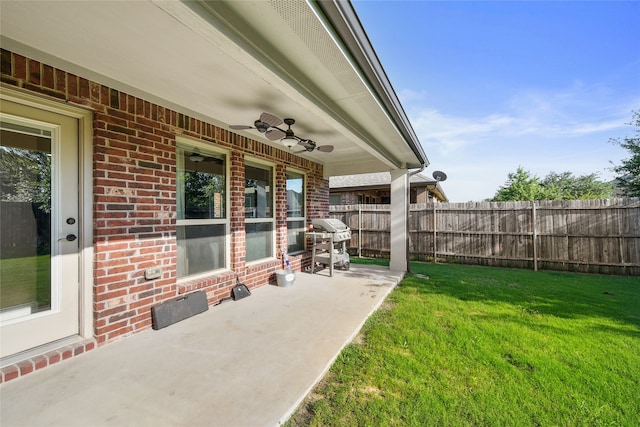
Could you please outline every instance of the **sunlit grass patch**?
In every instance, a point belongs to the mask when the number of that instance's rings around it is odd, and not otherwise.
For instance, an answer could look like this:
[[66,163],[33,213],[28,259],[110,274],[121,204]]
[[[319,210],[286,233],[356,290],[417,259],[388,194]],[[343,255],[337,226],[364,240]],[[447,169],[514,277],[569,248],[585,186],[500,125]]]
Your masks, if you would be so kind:
[[413,271],[389,297],[386,305],[368,320],[358,341],[345,347],[327,377],[314,392],[316,398],[303,409],[307,416],[294,415],[289,425],[469,425],[636,425],[640,417],[640,356],[640,279],[632,277],[604,276],[449,265],[414,263]]

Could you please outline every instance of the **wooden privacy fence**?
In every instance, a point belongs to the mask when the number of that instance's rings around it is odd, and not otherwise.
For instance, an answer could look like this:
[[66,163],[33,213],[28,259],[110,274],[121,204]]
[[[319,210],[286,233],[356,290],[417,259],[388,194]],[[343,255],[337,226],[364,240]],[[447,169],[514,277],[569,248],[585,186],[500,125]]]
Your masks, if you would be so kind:
[[[640,198],[568,201],[433,203],[411,205],[409,217],[409,249],[412,260],[443,261],[496,266],[627,275],[640,275]],[[346,223],[353,230],[349,250],[352,255],[388,257],[390,250],[390,205],[335,205],[330,207],[330,215]]]

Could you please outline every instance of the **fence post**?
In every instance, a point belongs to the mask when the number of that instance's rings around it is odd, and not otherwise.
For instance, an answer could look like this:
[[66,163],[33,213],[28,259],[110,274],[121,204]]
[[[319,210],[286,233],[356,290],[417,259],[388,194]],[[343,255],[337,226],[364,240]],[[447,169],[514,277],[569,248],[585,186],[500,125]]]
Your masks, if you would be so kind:
[[362,205],[359,204],[358,207],[358,257],[360,258],[362,257],[361,253],[362,245]]
[[532,217],[533,239],[533,259],[534,271],[538,271],[537,262],[537,224],[536,205],[535,201],[532,201]]

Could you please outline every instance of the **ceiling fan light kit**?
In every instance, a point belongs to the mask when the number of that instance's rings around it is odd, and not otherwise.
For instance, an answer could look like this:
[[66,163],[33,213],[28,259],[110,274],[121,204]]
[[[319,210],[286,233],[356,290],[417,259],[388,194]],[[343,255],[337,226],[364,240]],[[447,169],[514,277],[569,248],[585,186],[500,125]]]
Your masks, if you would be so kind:
[[[315,150],[322,152],[329,153],[335,148],[331,145],[318,146],[315,142],[309,139],[304,139],[295,135],[291,127],[295,123],[295,119],[291,118],[286,118],[283,120],[269,113],[263,112],[258,120],[254,121],[254,126],[242,125],[230,125],[230,129],[239,130],[255,129],[264,134],[266,138],[272,141],[280,139],[282,144],[289,149],[297,145],[301,145],[305,149],[295,153],[311,152]],[[283,123],[288,126],[286,131],[278,127]]]
[[197,163],[198,163],[204,160],[204,157],[198,154],[194,153],[189,156],[189,158],[192,162]]
[[291,127],[295,122],[296,120],[289,118],[284,119],[284,123],[288,125],[288,129],[285,132],[285,137],[280,140],[284,146],[290,149],[299,143],[299,139],[296,138],[293,131],[292,132]]
[[290,149],[299,143],[298,142],[294,137],[289,136],[285,136],[281,141],[285,147],[289,148]]

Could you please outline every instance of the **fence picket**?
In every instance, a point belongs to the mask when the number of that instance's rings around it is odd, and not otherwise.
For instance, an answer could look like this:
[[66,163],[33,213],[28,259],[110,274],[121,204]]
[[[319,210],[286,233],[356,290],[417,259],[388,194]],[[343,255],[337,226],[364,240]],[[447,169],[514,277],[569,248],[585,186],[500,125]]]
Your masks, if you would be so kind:
[[[580,201],[494,202],[441,203],[414,204],[410,206],[410,253],[413,259],[432,261],[435,253],[438,260],[450,260],[464,263],[510,267],[590,272],[609,274],[640,275],[640,198]],[[349,244],[352,253],[367,256],[388,256],[390,249],[390,205],[335,205],[330,207],[330,215],[348,224],[352,230],[352,238]]]

